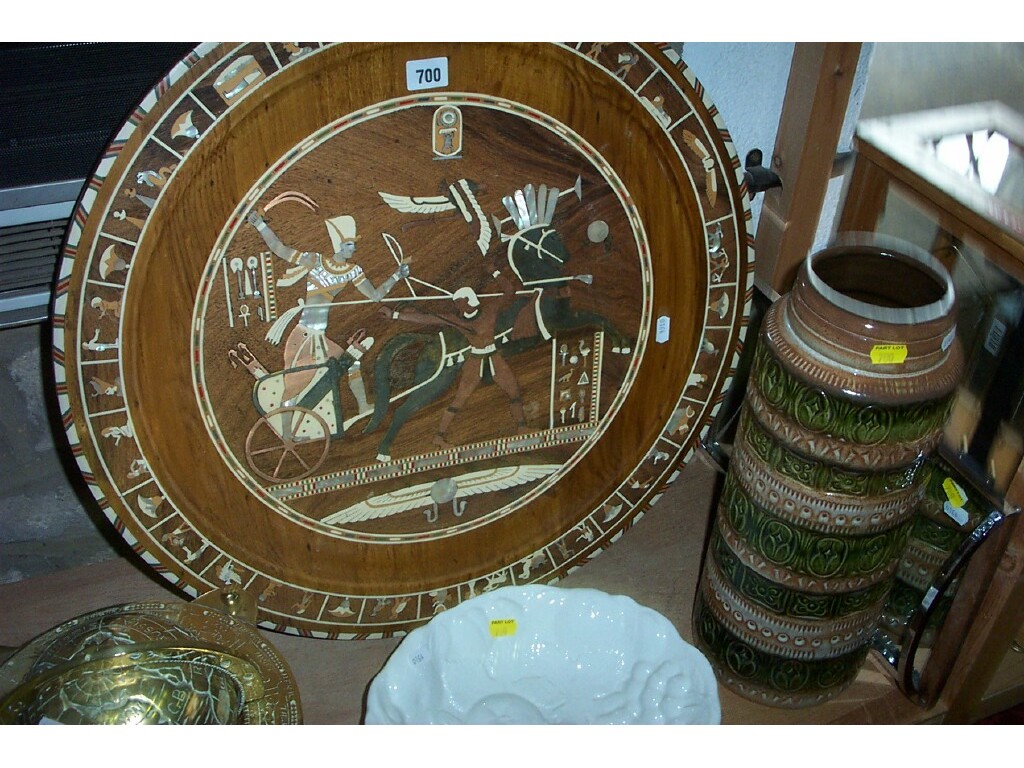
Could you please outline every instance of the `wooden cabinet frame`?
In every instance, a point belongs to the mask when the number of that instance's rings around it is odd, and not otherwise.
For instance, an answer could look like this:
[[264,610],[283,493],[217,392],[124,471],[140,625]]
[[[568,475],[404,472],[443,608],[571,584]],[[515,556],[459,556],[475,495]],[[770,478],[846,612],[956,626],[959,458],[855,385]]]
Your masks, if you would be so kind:
[[[1019,146],[1024,145],[1024,120],[999,103],[987,103],[861,122],[855,142],[855,162],[847,181],[845,200],[836,231],[874,231],[880,222],[890,190],[927,212],[943,233],[979,244],[987,261],[1020,282],[1024,282],[1024,215],[968,184],[928,155],[926,143],[944,136],[994,128]],[[1007,653],[1024,616],[1024,526],[1017,515],[1024,503],[1024,464],[1018,468],[1002,499],[1003,511],[1012,515],[972,557],[946,623],[922,673],[921,688],[925,696],[938,700],[946,722],[968,723],[1023,699],[1019,681],[998,680],[1001,668],[1024,665],[1024,655]]]

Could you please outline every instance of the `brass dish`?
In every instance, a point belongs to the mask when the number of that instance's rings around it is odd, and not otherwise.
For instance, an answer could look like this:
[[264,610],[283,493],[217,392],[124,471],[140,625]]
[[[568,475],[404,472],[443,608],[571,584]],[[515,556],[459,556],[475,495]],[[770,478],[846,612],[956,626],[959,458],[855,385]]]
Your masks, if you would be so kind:
[[152,647],[140,650],[131,645],[122,651],[52,669],[23,683],[0,702],[0,724],[36,724],[47,720],[67,724],[112,725],[171,724],[245,724],[259,714],[255,709],[264,692],[257,668],[247,661],[213,648]]
[[284,659],[251,625],[216,610],[195,604],[150,602],[114,606],[91,612],[52,628],[16,651],[0,668],[0,724],[32,724],[51,721],[67,724],[300,724],[301,707],[295,683]]

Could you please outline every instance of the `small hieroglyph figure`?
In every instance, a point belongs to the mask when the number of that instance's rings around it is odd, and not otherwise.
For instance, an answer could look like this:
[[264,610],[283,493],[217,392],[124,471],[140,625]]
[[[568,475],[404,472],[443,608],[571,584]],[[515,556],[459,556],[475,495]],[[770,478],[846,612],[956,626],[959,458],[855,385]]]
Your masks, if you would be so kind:
[[209,543],[204,540],[199,548],[193,552],[187,545],[187,537],[189,530],[184,526],[180,526],[169,533],[165,534],[161,537],[161,541],[165,544],[177,547],[183,551],[186,556],[183,563],[187,564],[193,562],[208,548]]
[[409,598],[378,598],[374,607],[371,612],[371,616],[376,616],[385,609],[390,608],[389,614],[392,618],[396,618],[402,613],[409,603]]
[[486,577],[486,583],[483,591],[487,592],[492,591],[508,581],[509,575],[507,571],[500,571],[502,572],[492,574]]
[[94,330],[92,338],[82,344],[83,349],[95,352],[100,352],[115,349],[119,349],[119,341],[107,342],[100,342],[99,338],[102,331],[98,328]]
[[546,553],[542,551],[538,551],[529,556],[522,561],[522,569],[519,575],[520,580],[529,578],[532,569],[547,562],[548,560]]
[[616,59],[620,66],[615,72],[615,76],[623,80],[627,77],[631,70],[639,62],[639,55],[635,53],[620,53]]
[[278,583],[270,583],[262,590],[257,599],[259,603],[264,603],[276,594],[278,589]]
[[684,436],[690,432],[692,426],[690,421],[695,417],[696,413],[692,406],[688,405],[684,408],[679,410],[674,414],[674,418],[678,419],[678,426],[674,429],[680,436]]
[[641,101],[648,109],[662,127],[666,128],[670,125],[671,119],[664,107],[664,97],[659,94],[650,99],[646,97],[641,97]]
[[242,579],[241,577],[234,568],[233,562],[227,561],[218,571],[217,578],[226,585],[237,584],[242,584]]
[[89,381],[89,385],[92,390],[92,397],[97,397],[101,395],[108,396],[120,396],[120,378],[115,379],[113,383],[107,382],[97,377],[92,377]]
[[157,518],[156,511],[161,504],[165,498],[161,495],[147,497],[140,494],[137,498],[137,505],[141,513],[153,519]]
[[711,281],[713,283],[720,283],[730,264],[729,256],[723,246],[723,232],[721,224],[719,222],[708,235],[708,258]]
[[171,134],[172,138],[184,138],[193,139],[198,138],[200,132],[193,122],[193,114],[192,110],[189,110],[179,115],[176,119],[173,125]]
[[312,48],[308,46],[301,46],[301,48],[297,42],[283,44],[284,49],[288,52],[290,61],[293,61],[311,52]]
[[662,461],[667,461],[670,457],[667,452],[652,448],[649,452],[647,458],[653,459],[653,464],[657,464]]
[[351,602],[350,598],[346,597],[339,603],[337,607],[326,612],[337,617],[344,617],[353,615],[354,611],[351,606]]
[[314,594],[310,592],[304,592],[300,602],[296,603],[293,607],[297,615],[303,615],[308,609],[312,602]]
[[603,522],[609,522],[619,515],[623,508],[623,504],[612,505],[607,503],[603,506],[604,516]]
[[557,544],[557,547],[561,556],[563,560],[567,560],[571,557],[571,553],[564,539],[560,539]]
[[209,542],[204,540],[198,549],[193,552],[189,551],[187,548],[183,547],[186,555],[184,562],[187,564],[192,562],[199,558],[202,554],[209,546]]
[[214,82],[214,88],[229,106],[242,98],[244,93],[253,85],[263,79],[265,75],[258,61],[254,56],[247,54],[238,57],[230,62],[222,71]]
[[[127,212],[123,209],[111,213],[114,219],[128,223],[140,230],[145,226],[145,219],[134,216],[129,216]],[[142,196],[137,196],[141,199],[142,199]],[[149,200],[152,201],[151,197]]]
[[90,306],[99,312],[99,318],[101,319],[109,315],[115,319],[120,319],[121,305],[120,300],[106,300],[96,295],[90,302]]
[[711,153],[700,138],[688,130],[684,130],[682,134],[683,142],[699,159],[705,172],[705,192],[710,205],[714,206],[717,200],[718,184],[715,160]]
[[717,318],[724,319],[729,312],[730,307],[729,294],[723,291],[709,306],[709,310],[717,315]]
[[99,262],[99,273],[101,278],[105,280],[110,279],[113,273],[127,270],[129,265],[127,261],[121,257],[115,245],[110,245],[104,251]]
[[686,387],[701,387],[706,383],[707,379],[706,374],[696,373],[691,373],[688,378]]
[[136,179],[137,183],[153,188],[160,189],[164,187],[173,171],[178,167],[175,163],[173,165],[162,167],[158,170],[144,170],[137,173]]
[[577,537],[577,541],[581,541],[592,542],[595,537],[593,532],[584,522],[577,526],[577,528],[580,532]]
[[131,424],[127,423],[121,426],[116,426],[104,428],[101,432],[102,437],[106,438],[110,438],[114,440],[114,445],[117,446],[122,438],[133,438],[133,430]]
[[429,596],[433,598],[433,612],[436,614],[447,609],[447,602],[450,597],[449,591],[445,589],[443,590],[437,590],[429,592]]
[[144,459],[140,458],[132,461],[127,474],[128,477],[134,479],[150,473],[148,462]]

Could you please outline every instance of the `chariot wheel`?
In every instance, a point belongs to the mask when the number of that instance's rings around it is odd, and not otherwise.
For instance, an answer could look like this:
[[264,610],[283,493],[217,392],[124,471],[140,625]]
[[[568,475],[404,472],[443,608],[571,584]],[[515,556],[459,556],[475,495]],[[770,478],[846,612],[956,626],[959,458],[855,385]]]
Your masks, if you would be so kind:
[[326,458],[330,443],[330,431],[326,422],[320,415],[309,409],[296,406],[286,406],[271,411],[261,417],[251,428],[246,438],[245,453],[250,467],[256,474],[272,482],[280,482],[300,480],[314,473],[323,463]]

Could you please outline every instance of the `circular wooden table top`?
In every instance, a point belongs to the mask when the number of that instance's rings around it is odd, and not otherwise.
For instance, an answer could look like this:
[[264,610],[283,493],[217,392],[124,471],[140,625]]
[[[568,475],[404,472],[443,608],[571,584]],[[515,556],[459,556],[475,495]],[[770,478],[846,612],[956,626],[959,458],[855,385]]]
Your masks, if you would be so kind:
[[255,596],[265,628],[331,638],[385,636],[406,631],[463,600],[498,586],[556,580],[612,543],[655,502],[707,429],[731,378],[743,335],[753,272],[746,190],[730,138],[696,80],[669,47],[624,43],[530,44],[247,44],[201,45],[154,88],[116,136],[83,194],[68,234],[56,293],[54,351],[60,403],[70,441],[92,491],[121,535],[156,569],[190,596],[236,586]]

